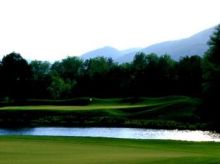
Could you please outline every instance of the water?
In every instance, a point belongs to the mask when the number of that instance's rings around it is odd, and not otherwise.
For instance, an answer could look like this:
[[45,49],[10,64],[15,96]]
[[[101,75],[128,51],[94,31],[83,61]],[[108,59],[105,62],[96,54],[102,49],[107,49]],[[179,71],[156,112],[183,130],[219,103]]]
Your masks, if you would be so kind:
[[158,139],[175,140],[196,141],[211,141],[220,142],[220,134],[212,132],[195,130],[196,131],[188,130],[158,130],[152,129],[130,128],[69,128],[49,127],[40,127],[36,128],[29,128],[13,130],[11,129],[0,129],[0,135],[21,135],[42,136],[72,136],[93,137],[100,137],[117,138],[138,139]]

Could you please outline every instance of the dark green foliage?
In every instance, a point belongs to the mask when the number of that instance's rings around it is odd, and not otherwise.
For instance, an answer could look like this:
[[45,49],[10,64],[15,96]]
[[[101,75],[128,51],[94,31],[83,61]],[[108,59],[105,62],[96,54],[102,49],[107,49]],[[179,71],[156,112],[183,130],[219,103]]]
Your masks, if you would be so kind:
[[3,57],[1,65],[2,86],[2,90],[3,94],[2,96],[14,98],[23,98],[27,97],[29,87],[31,74],[31,69],[26,60],[21,57],[21,55],[14,52],[4,57]]
[[201,92],[201,81],[202,77],[201,68],[201,58],[197,56],[187,57],[182,58],[179,62],[174,61],[169,55],[158,56],[155,54],[150,54],[138,53],[135,57],[133,62],[119,65],[112,60],[103,57],[99,57],[83,61],[76,57],[68,57],[51,65],[47,62],[37,61],[33,61],[28,65],[26,61],[17,54],[13,53],[5,57],[4,57],[0,66],[1,81],[4,92],[1,92],[1,97],[17,97],[11,94],[20,94],[16,89],[18,88],[17,83],[26,87],[21,90],[30,98],[49,98],[60,99],[76,97],[121,97],[158,96],[177,95],[200,96]]
[[68,96],[72,89],[74,85],[75,85],[73,81],[72,82],[69,80],[64,81],[61,77],[54,75],[51,78],[51,84],[47,87],[49,88],[47,88],[49,92],[51,97],[55,99],[63,97],[64,99],[67,95]]
[[31,92],[30,97],[35,98],[48,98],[49,94],[48,90],[47,88],[51,81],[50,74],[50,66],[51,66],[49,62],[45,61],[39,61],[35,60],[30,63],[30,65],[32,73],[31,88]]
[[179,86],[179,90],[181,94],[182,95],[201,96],[201,92],[202,90],[201,86],[202,76],[202,71],[201,64],[202,66],[202,61],[201,57],[197,56],[195,56],[187,57],[189,56],[181,58],[181,59],[177,65],[178,76]]
[[51,67],[50,78],[51,76],[51,82],[47,88],[50,94],[53,98],[59,98],[63,97],[63,98],[76,96],[77,94],[76,87],[81,76],[82,76],[83,66],[83,61],[80,59],[76,57],[67,57],[60,62],[58,61],[54,63]]
[[43,79],[49,74],[50,68],[50,63],[46,61],[42,62],[42,61],[33,60],[35,61],[31,61],[30,65],[31,67],[33,78],[33,80],[39,81],[39,80]]
[[81,76],[80,76],[78,84],[77,89],[78,96],[83,96],[102,97],[107,97],[112,96],[112,92],[115,91],[116,88],[111,88],[116,85],[114,84],[117,82],[119,86],[119,81],[113,81],[115,77],[114,76],[116,72],[117,68],[117,64],[114,63],[112,59],[108,59],[103,57],[97,57],[95,58],[86,60],[83,64],[83,67]]
[[65,80],[75,81],[80,75],[81,73],[83,61],[81,60],[77,57],[68,57],[59,62],[55,62],[51,67],[51,73],[59,76]]
[[220,113],[220,107],[219,103],[220,99],[220,25],[218,25],[215,32],[214,33],[210,39],[209,44],[210,48],[209,49],[206,53],[204,57],[203,66],[203,80],[204,78],[203,87],[203,97],[204,95],[203,113],[205,117],[211,120],[214,120],[216,125],[218,126],[220,125],[220,121],[219,117]]

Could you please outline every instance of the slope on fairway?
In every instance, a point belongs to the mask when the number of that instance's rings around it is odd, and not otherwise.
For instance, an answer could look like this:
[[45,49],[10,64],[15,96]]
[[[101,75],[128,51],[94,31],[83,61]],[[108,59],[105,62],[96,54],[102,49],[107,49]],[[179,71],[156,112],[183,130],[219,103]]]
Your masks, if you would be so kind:
[[100,110],[106,110],[104,109],[114,110],[114,113],[118,113],[121,114],[123,110],[124,114],[125,114],[141,112],[141,114],[146,111],[147,112],[154,112],[159,110],[163,110],[165,108],[170,107],[171,110],[174,110],[179,111],[173,108],[176,106],[183,108],[186,106],[190,106],[193,107],[198,104],[198,100],[189,97],[181,96],[168,96],[170,97],[152,98],[140,98],[136,99],[132,98],[122,99],[96,99],[98,98],[93,99],[93,101],[85,105],[78,105],[80,104],[74,105],[34,105],[4,106],[0,107],[0,110],[10,110],[14,111],[19,110],[41,110],[62,111],[79,111]]
[[63,163],[67,164],[78,163],[93,164],[100,163],[136,163],[134,164],[140,163],[175,164],[173,163],[184,164],[188,163],[193,164],[203,164],[220,163],[220,143],[204,143],[182,142],[176,141],[144,140],[131,140],[99,138],[83,138],[61,137],[40,137],[18,136],[0,136],[0,164],[36,164],[49,163],[58,164]]
[[[0,126],[48,126],[117,126],[140,127],[163,128],[179,128],[186,129],[190,126],[195,129],[198,125],[194,126],[188,125],[188,121],[191,124],[197,123],[199,119],[195,112],[200,102],[198,99],[181,96],[168,96],[170,97],[152,98],[129,98],[121,99],[117,98],[113,99],[99,99],[95,98],[86,105],[81,102],[87,101],[86,97],[77,101],[83,104],[70,105],[38,105],[6,106],[0,107]],[[77,100],[71,100],[73,103]]]

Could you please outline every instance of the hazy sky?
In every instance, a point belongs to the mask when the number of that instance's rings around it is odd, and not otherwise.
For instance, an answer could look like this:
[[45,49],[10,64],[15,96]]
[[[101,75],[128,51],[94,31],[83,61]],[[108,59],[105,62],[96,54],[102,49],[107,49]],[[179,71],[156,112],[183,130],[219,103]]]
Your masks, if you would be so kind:
[[35,59],[52,61],[61,59],[67,56],[78,55],[91,50],[105,46],[112,46],[119,49],[124,49],[134,47],[145,47],[151,44],[167,40],[172,40],[187,37],[195,33],[220,23],[220,0],[0,0],[0,57],[14,51],[19,53],[25,58],[31,60]]

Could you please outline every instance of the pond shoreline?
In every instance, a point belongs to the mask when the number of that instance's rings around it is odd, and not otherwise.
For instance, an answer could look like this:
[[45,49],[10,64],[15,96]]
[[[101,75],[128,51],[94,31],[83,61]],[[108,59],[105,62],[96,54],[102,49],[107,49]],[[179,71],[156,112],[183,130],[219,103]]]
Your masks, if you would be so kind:
[[136,128],[140,128],[161,129],[165,129],[172,130],[170,129],[189,130],[203,130],[218,131],[218,128],[217,128],[211,124],[200,122],[183,122],[173,120],[153,119],[147,119],[125,118],[121,118],[102,115],[95,113],[94,115],[90,113],[65,112],[57,111],[0,111],[0,128],[20,128],[43,127],[107,127]]
[[207,126],[201,126],[189,125],[189,127],[194,127],[192,128],[186,128],[181,126],[179,127],[174,127],[156,126],[149,125],[145,126],[129,125],[117,125],[117,126],[106,124],[99,125],[101,124],[92,124],[87,125],[83,124],[68,125],[56,124],[52,124],[48,123],[50,124],[38,124],[20,125],[13,125],[13,124],[2,126],[2,124],[0,125],[0,129],[9,129],[14,130],[19,129],[38,128],[40,127],[45,128],[57,127],[58,128],[126,128],[143,129],[162,130],[179,130],[198,131],[208,131],[220,134],[220,131],[215,129],[216,128],[211,128],[206,125]]
[[159,130],[154,129],[132,128],[98,128],[100,127],[92,128],[82,128],[50,127],[39,127],[35,128],[13,129],[0,129],[0,136],[5,136],[10,135],[15,136],[19,135],[24,136],[22,135],[39,136],[61,136],[84,137],[101,137],[110,138],[133,139],[151,139],[170,140],[193,141],[199,141],[197,142],[205,141],[209,141],[220,142],[220,134],[213,132],[208,131],[192,130],[167,130],[157,129]]

